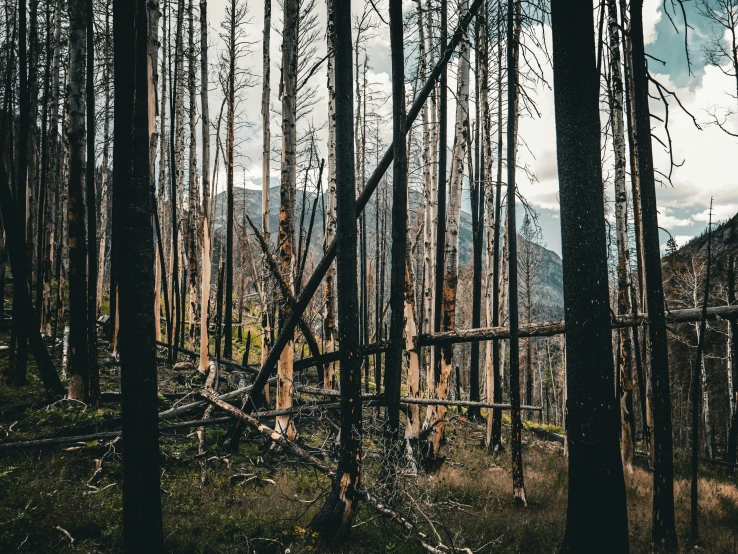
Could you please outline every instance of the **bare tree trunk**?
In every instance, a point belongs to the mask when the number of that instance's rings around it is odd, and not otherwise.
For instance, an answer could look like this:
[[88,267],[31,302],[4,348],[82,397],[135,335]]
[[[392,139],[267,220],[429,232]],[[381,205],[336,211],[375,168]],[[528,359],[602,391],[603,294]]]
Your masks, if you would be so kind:
[[[488,78],[486,27],[486,9],[476,19],[476,52],[475,56],[476,70],[476,88],[475,92],[476,112],[476,144],[475,151],[476,169],[474,173],[475,183],[471,190],[472,208],[473,244],[472,327],[477,329],[481,324],[482,300],[482,257],[484,230],[485,202],[485,152],[488,108],[487,94]],[[480,343],[473,343],[471,350],[469,400],[480,402],[479,379]],[[467,413],[470,418],[481,419],[479,408],[470,407]],[[470,166],[470,176],[473,171]]]
[[154,95],[153,84],[148,71],[147,10],[142,0],[136,0],[132,7],[130,0],[114,0],[115,63],[114,187],[120,187],[118,198],[122,201],[113,205],[126,225],[121,225],[121,264],[119,278],[120,349],[123,402],[123,445],[126,455],[123,461],[123,542],[125,552],[155,553],[163,551],[157,411],[156,352],[153,329],[153,268],[154,258],[149,150],[155,111],[151,105]]
[[[728,392],[730,396],[730,419],[727,454],[729,463],[736,463],[736,452],[738,449],[738,318],[733,317],[729,322],[728,347],[728,374],[730,386]],[[734,306],[736,302],[735,283],[736,278],[735,269],[735,260],[732,254],[729,256],[728,279],[728,303]]]
[[[623,82],[621,74],[620,44],[616,0],[607,0],[610,58],[610,96],[611,118],[615,159],[615,200],[616,234],[618,257],[618,287],[617,294],[619,315],[626,315],[631,312],[630,291],[630,253],[628,241],[628,203],[625,179],[626,167],[625,142],[623,114]],[[633,408],[632,350],[631,329],[627,328],[618,331],[618,368],[621,420],[621,455],[624,468],[631,474],[635,445],[635,422]]]
[[[280,199],[279,251],[283,275],[294,293],[293,251],[296,183],[296,142],[297,138],[296,119],[296,91],[299,6],[298,0],[285,0],[285,7],[282,52],[282,157]],[[276,409],[288,409],[292,406],[294,341],[293,336],[279,356],[278,371]],[[289,440],[296,438],[297,431],[290,416],[278,416],[275,429]],[[280,310],[280,328],[290,315],[291,308],[285,303]]]
[[[336,139],[335,92],[335,39],[334,16],[332,12],[334,5],[334,0],[328,0],[327,37],[328,58],[327,66],[328,110],[328,158],[327,195],[325,245],[331,244],[336,236]],[[324,335],[325,345],[324,349],[326,353],[335,352],[335,322],[334,265],[330,264],[325,278],[324,299]],[[334,362],[330,361],[326,366],[324,372],[324,388],[329,389],[333,388],[335,372]]]
[[567,384],[573,400],[567,407],[567,427],[569,454],[569,479],[566,529],[560,553],[599,552],[627,553],[629,549],[625,486],[615,424],[618,412],[614,389],[614,382],[603,192],[601,180],[599,99],[599,75],[595,62],[594,29],[591,6],[581,2],[575,6],[565,0],[552,0],[552,12],[557,160],[561,206],[561,220],[566,320]]
[[[628,126],[629,160],[630,164],[634,227],[635,232],[636,272],[638,283],[637,291],[632,291],[631,297],[634,311],[646,306],[646,294],[643,246],[640,173],[638,158],[639,149],[635,121],[633,75],[633,57],[630,20],[626,0],[619,0],[621,18],[624,71],[625,104]],[[648,355],[647,331],[644,327],[641,341],[640,330],[635,330],[632,336],[634,345],[639,352],[635,358],[640,400],[643,438],[653,457],[651,404],[650,395],[650,384],[646,382],[644,368]],[[630,286],[634,288],[632,277]]]
[[51,291],[52,269],[54,263],[56,215],[59,211],[58,202],[61,197],[58,173],[60,162],[58,154],[60,150],[60,137],[58,132],[59,118],[59,89],[61,46],[61,14],[62,10],[59,2],[57,2],[54,9],[55,13],[54,34],[53,39],[54,43],[51,81],[50,120],[50,141],[52,152],[49,161],[49,175],[50,183],[47,205],[46,227],[44,260],[43,293],[41,312],[41,334],[51,337]]
[[89,403],[95,408],[99,407],[100,385],[97,358],[97,274],[97,213],[95,172],[95,104],[94,61],[94,23],[93,0],[86,0],[86,28],[87,68],[86,85],[87,133],[86,142],[87,150],[86,185],[88,254],[87,263],[87,340],[89,372],[89,390],[88,395]]
[[89,366],[87,342],[87,322],[86,296],[87,258],[86,254],[84,193],[85,187],[85,116],[86,0],[72,0],[69,2],[70,28],[69,94],[67,98],[70,122],[69,132],[70,150],[69,191],[69,268],[70,342],[70,356],[69,371],[70,377],[69,398],[87,401],[89,397]]
[[[110,82],[110,65],[106,58],[103,68],[103,85],[105,97],[105,104],[103,118],[103,150],[101,172],[100,226],[100,236],[98,256],[96,311],[100,312],[103,293],[103,287],[105,268],[106,243],[108,234],[109,188],[109,152],[110,134],[109,129],[111,101]],[[110,38],[110,15],[109,10],[106,6],[106,19],[105,34],[106,46],[104,55],[108,57],[109,53],[107,45],[108,41],[113,42]],[[161,339],[157,316],[156,333],[159,341]],[[164,91],[162,98],[162,120],[164,117],[163,100],[166,95]],[[161,77],[165,82],[165,73],[162,65]],[[163,140],[164,131],[163,126],[160,132]]]
[[507,216],[506,233],[509,249],[509,299],[510,353],[510,389],[512,433],[511,438],[512,466],[514,499],[527,505],[523,476],[522,457],[522,424],[520,408],[520,399],[518,317],[517,242],[516,211],[516,186],[515,182],[517,143],[518,99],[518,65],[520,30],[520,2],[513,0],[508,0],[507,29],[508,40],[507,47],[508,85],[507,97],[508,105],[507,136]]
[[[271,246],[270,171],[271,140],[270,125],[270,47],[272,0],[264,0],[264,15],[262,65],[262,103],[261,107],[262,125],[262,200],[261,206],[262,222],[262,234],[267,243]],[[272,332],[272,299],[269,274],[265,263],[262,259],[261,310],[261,363],[263,364],[268,356]],[[264,397],[268,404],[269,397],[268,384],[265,388]]]
[[[490,212],[487,219],[493,227],[493,237],[488,232],[488,268],[491,264],[491,274],[488,269],[487,288],[492,290],[491,307],[488,301],[488,325],[490,318],[489,314],[491,309],[491,324],[497,327],[500,323],[501,305],[500,283],[501,279],[500,270],[500,248],[502,180],[503,126],[503,88],[502,65],[502,0],[498,0],[496,29],[497,33],[497,170],[494,200],[494,216],[491,212],[492,207],[491,196],[488,205]],[[491,382],[488,381],[488,395],[492,393],[491,402],[502,403],[502,381],[501,370],[500,341],[494,340],[488,347],[488,361],[487,372],[489,376],[491,364]],[[492,410],[491,417],[488,417],[487,430],[487,447],[492,452],[497,452],[502,450],[501,430],[502,426],[502,410]],[[490,261],[490,248],[493,249]]]
[[[433,303],[433,273],[434,261],[433,257],[434,233],[434,224],[435,186],[433,178],[435,159],[435,135],[429,120],[429,106],[424,102],[421,112],[423,151],[422,157],[423,163],[423,199],[424,203],[423,246],[423,290],[421,322],[421,330],[427,330],[431,327],[433,319],[432,311]],[[419,82],[425,82],[427,73],[426,58],[425,28],[423,18],[423,9],[421,0],[417,0],[417,13],[419,40]],[[431,36],[428,36],[429,48],[432,52]],[[428,371],[429,383],[433,382]],[[435,122],[435,114],[430,114]],[[435,106],[431,108],[435,113]]]
[[[461,207],[461,190],[464,171],[464,163],[469,140],[468,134],[469,100],[469,47],[468,34],[465,34],[459,46],[456,116],[454,145],[452,151],[448,217],[446,221],[445,256],[445,274],[443,292],[443,331],[452,331],[455,327],[456,295],[458,271],[459,226]],[[434,382],[434,398],[445,400],[448,396],[449,378],[452,367],[453,345],[447,344],[441,348],[440,373]],[[445,429],[445,415],[447,410],[446,406],[437,406],[434,410],[433,426],[430,436],[429,455],[434,458],[438,456]],[[459,4],[460,16],[468,14],[468,0],[461,0]]]
[[[407,248],[408,238],[407,230],[408,220],[407,212],[408,196],[407,171],[407,149],[405,139],[405,101],[402,4],[401,0],[392,0],[389,6],[392,71],[393,156],[392,236],[390,282],[390,307],[392,312],[390,326],[390,348],[386,358],[385,381],[385,395],[387,399],[387,420],[385,426],[388,450],[396,443],[399,435],[399,416],[403,353],[403,334],[405,326],[406,275],[407,265],[411,263],[410,253]],[[379,381],[375,384],[379,392]]]
[[233,308],[233,247],[234,237],[233,233],[234,217],[234,167],[235,99],[235,73],[236,39],[236,0],[231,0],[231,18],[229,51],[228,98],[227,131],[227,215],[226,260],[225,291],[224,340],[223,356],[229,360],[232,356],[232,330]]
[[209,354],[208,319],[211,276],[211,242],[209,216],[210,142],[208,88],[207,0],[200,1],[201,55],[201,83],[202,149],[203,166],[202,177],[203,192],[202,197],[201,229],[202,235],[202,252],[201,256],[202,268],[200,311],[200,349],[199,368],[201,372],[207,372],[210,364]]
[[679,546],[675,528],[673,472],[673,446],[668,351],[664,313],[664,300],[658,229],[658,225],[652,149],[650,137],[650,114],[648,102],[648,80],[643,35],[642,0],[633,0],[631,4],[634,114],[635,131],[637,137],[639,174],[641,189],[643,224],[644,263],[646,275],[647,304],[650,323],[649,329],[651,369],[650,381],[653,394],[653,462],[654,468],[652,540],[656,548],[674,552]]
[[188,246],[187,255],[188,259],[189,291],[188,313],[189,317],[189,348],[194,351],[196,347],[196,342],[198,283],[199,272],[198,267],[198,235],[197,230],[200,219],[198,214],[200,202],[197,179],[197,149],[196,110],[197,106],[196,87],[196,66],[194,16],[194,0],[189,0],[188,10],[189,40],[188,66],[189,108],[189,155],[188,190],[189,194],[188,203]]
[[352,111],[353,96],[352,81],[351,6],[349,2],[336,2],[328,13],[334,15],[336,96],[335,108],[336,126],[336,189],[337,233],[342,239],[337,245],[338,308],[340,353],[341,406],[340,456],[331,492],[321,510],[314,518],[311,524],[326,540],[346,538],[358,507],[362,450],[361,359],[359,349],[359,324],[358,317],[356,201],[354,168]]

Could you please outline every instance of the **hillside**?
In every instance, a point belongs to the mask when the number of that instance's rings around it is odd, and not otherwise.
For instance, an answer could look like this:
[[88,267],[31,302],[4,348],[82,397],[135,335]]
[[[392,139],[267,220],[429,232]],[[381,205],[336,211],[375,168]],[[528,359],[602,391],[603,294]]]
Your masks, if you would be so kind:
[[[541,246],[536,245],[541,257],[540,273],[541,285],[538,302],[539,317],[545,319],[563,317],[563,284],[562,261],[558,254]],[[261,190],[234,188],[234,212],[240,225],[244,208],[256,225],[260,227],[261,217]],[[472,222],[470,214],[462,211],[460,223],[459,258],[461,267],[466,267],[471,263],[472,251]],[[226,192],[220,192],[216,198],[215,239],[215,255],[217,264],[221,233],[225,227]],[[323,216],[321,198],[318,202],[310,248],[313,253],[320,251],[324,240],[323,225]],[[271,219],[270,217],[272,241],[276,243],[279,221],[278,215],[279,201],[279,187],[271,187],[270,193]],[[305,200],[305,228],[307,232],[313,203],[315,199],[314,194],[307,193]],[[368,209],[367,214],[367,228],[370,245],[373,240],[375,224],[374,209]],[[296,224],[297,230],[302,216],[303,196],[302,191],[298,189],[296,199]],[[416,206],[422,201],[419,193],[412,191],[410,195],[411,206]],[[519,242],[525,241],[522,237],[518,236]]]
[[[712,250],[713,270],[718,279],[725,279],[727,272],[727,264],[729,256],[732,252],[734,257],[738,257],[738,213],[729,220],[714,227],[712,235]],[[665,257],[665,262],[668,263],[672,260],[684,260],[697,254],[706,255],[708,235],[706,229],[702,234],[696,237],[673,253]]]

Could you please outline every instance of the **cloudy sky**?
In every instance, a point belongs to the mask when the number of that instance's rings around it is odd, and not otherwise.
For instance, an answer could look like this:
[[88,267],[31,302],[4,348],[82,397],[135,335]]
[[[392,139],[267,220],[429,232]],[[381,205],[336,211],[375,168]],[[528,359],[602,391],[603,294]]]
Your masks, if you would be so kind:
[[[670,98],[669,117],[674,161],[683,165],[673,170],[671,184],[665,183],[658,187],[659,225],[670,232],[681,245],[706,228],[710,198],[714,199],[714,216],[718,221],[728,219],[738,211],[738,177],[734,168],[738,147],[736,140],[709,123],[713,112],[723,114],[735,104],[736,79],[728,76],[719,68],[706,65],[703,48],[715,30],[697,10],[696,2],[688,3],[690,73],[684,47],[684,27],[680,12],[668,18],[661,0],[645,0],[644,23],[648,54],[654,57],[649,63],[652,74],[667,89],[675,93],[686,110],[694,116],[700,127]],[[530,167],[535,179],[519,176],[520,191],[539,213],[545,244],[560,254],[559,212],[555,144],[555,133],[551,66],[543,64],[545,82],[533,83],[531,92],[541,116],[522,118],[519,134],[526,144],[520,148],[521,162]],[[239,131],[239,167],[237,182],[251,188],[261,188],[261,126],[260,122],[261,38],[263,23],[263,3],[251,2],[247,28],[248,39],[254,41],[253,52],[244,58],[242,65],[254,74],[256,87],[243,91],[238,105],[242,126]],[[368,56],[367,78],[377,97],[388,96],[390,89],[389,29],[374,15],[379,25],[365,45]],[[278,2],[273,1],[271,47],[272,128],[273,148],[279,147],[280,107],[278,97],[281,33],[281,9]],[[319,127],[326,122],[325,70],[322,66],[310,81],[320,99],[299,124],[304,129],[310,124]],[[217,36],[227,0],[209,0],[208,5],[211,41],[211,64],[222,44]],[[669,156],[660,144],[654,140],[654,152],[657,169],[668,173]],[[387,144],[391,140],[390,102],[380,102],[377,111],[385,110],[387,124],[381,136]],[[211,118],[216,118],[222,96],[216,89],[210,93]],[[322,33],[326,18],[324,1],[316,0],[316,12]],[[605,148],[603,171],[606,176],[612,174],[612,154]],[[355,16],[363,10],[364,0],[351,0]],[[271,167],[273,185],[278,184],[278,157]],[[730,116],[725,127],[738,132],[738,119]],[[665,134],[658,121],[654,121],[654,133],[665,141]],[[652,101],[652,112],[663,117],[664,107]],[[416,2],[404,0],[404,11],[414,13]],[[319,58],[325,54],[325,44],[321,39],[315,56]],[[386,2],[375,2],[386,20]],[[453,69],[448,80],[452,92],[456,89]],[[449,113],[454,114],[453,94],[449,94]],[[406,51],[410,73],[414,53]],[[225,175],[219,177],[219,191],[223,190]],[[550,28],[541,32],[550,42]],[[612,201],[611,182],[606,192]],[[318,135],[323,142],[327,136],[324,131]],[[449,121],[449,132],[453,133],[453,121]],[[662,243],[666,242],[668,235],[662,233]]]

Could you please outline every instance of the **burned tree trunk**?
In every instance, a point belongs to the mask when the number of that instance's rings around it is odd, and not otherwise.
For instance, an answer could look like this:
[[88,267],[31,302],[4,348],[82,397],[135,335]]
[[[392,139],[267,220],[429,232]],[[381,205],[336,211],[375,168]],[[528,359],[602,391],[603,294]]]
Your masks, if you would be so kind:
[[129,0],[114,0],[115,127],[114,164],[114,187],[119,188],[120,205],[116,206],[121,218],[119,243],[121,258],[127,262],[119,267],[119,291],[121,380],[123,420],[123,445],[125,452],[123,463],[123,539],[125,552],[155,553],[163,551],[157,412],[157,377],[152,305],[154,288],[153,266],[154,260],[149,146],[150,142],[150,100],[154,95],[148,73],[147,9],[143,0],[137,0],[133,10]]
[[511,418],[512,426],[511,446],[514,498],[527,505],[523,476],[522,457],[522,422],[520,409],[519,344],[517,257],[516,194],[515,174],[516,170],[517,118],[518,103],[517,98],[518,76],[519,34],[515,28],[515,20],[521,8],[517,0],[508,0],[507,27],[507,54],[508,82],[507,98],[508,108],[507,131],[507,214],[506,233],[509,251],[508,280],[509,291],[510,363],[509,377],[510,381]]
[[556,128],[564,273],[564,292],[567,334],[566,346],[567,382],[567,425],[569,457],[569,474],[567,524],[561,552],[628,552],[627,514],[623,473],[618,446],[617,428],[618,412],[614,391],[604,209],[601,176],[598,97],[599,79],[595,61],[594,31],[591,6],[580,3],[573,8],[564,0],[554,0],[552,4],[552,23]]
[[[285,7],[282,53],[282,157],[280,199],[279,252],[283,275],[294,293],[294,282],[293,253],[296,181],[296,145],[297,141],[296,112],[298,38],[299,0],[286,0]],[[292,406],[293,380],[294,337],[290,339],[280,355],[278,369],[276,409],[288,409]],[[293,440],[296,436],[296,430],[291,416],[278,416],[276,424],[277,431],[285,435],[286,439]],[[291,314],[291,307],[285,302],[280,309],[280,328]]]
[[389,8],[392,70],[393,154],[392,236],[390,282],[390,307],[392,312],[390,326],[390,348],[386,357],[385,382],[385,393],[387,400],[387,419],[385,431],[389,442],[393,445],[399,438],[399,406],[403,360],[403,343],[406,263],[407,251],[407,201],[408,196],[407,183],[407,154],[405,138],[404,66],[402,5],[401,0],[391,0]]
[[[262,200],[261,204],[262,224],[262,233],[266,241],[271,245],[270,206],[270,156],[271,152],[270,115],[270,52],[271,14],[272,0],[264,0],[264,15],[262,65],[262,103],[261,107],[262,123]],[[270,342],[272,337],[272,308],[271,295],[269,289],[269,275],[262,261],[261,304],[261,364],[265,361],[268,355]],[[268,400],[269,395],[266,391],[264,397]]]
[[354,167],[352,107],[353,102],[352,71],[351,8],[350,2],[335,1],[332,9],[335,43],[336,191],[337,268],[338,316],[339,323],[341,407],[340,456],[331,491],[319,513],[314,517],[311,526],[327,540],[344,539],[350,532],[352,522],[358,508],[362,449],[361,363],[358,313],[356,201]]
[[201,215],[202,251],[201,255],[202,271],[200,309],[200,351],[199,368],[201,372],[208,372],[210,363],[209,356],[208,316],[211,278],[211,244],[209,214],[209,201],[210,189],[209,185],[210,157],[210,131],[208,90],[207,0],[200,1],[201,57],[201,86],[202,162],[203,166],[202,177],[202,211]]
[[98,268],[97,259],[97,214],[95,173],[95,105],[94,60],[94,25],[93,0],[86,0],[86,22],[87,64],[86,94],[87,106],[87,155],[86,178],[87,222],[88,251],[87,298],[87,337],[89,376],[89,403],[96,408],[99,404],[100,386],[100,379],[97,358],[97,272]]
[[[444,257],[445,275],[443,281],[443,296],[442,301],[443,331],[452,331],[455,327],[455,321],[458,269],[459,228],[461,205],[461,190],[464,171],[464,163],[469,140],[468,132],[469,102],[469,47],[468,36],[466,33],[459,46],[459,54],[457,88],[457,102],[455,118],[455,135],[452,153],[448,216],[445,227],[445,250]],[[446,400],[448,393],[449,379],[452,367],[453,344],[442,345],[440,359],[436,363],[440,363],[440,372],[435,376],[434,389],[434,398]],[[445,415],[447,410],[445,406],[437,406],[433,411],[432,430],[430,436],[429,455],[432,459],[438,457],[445,429]],[[459,5],[460,13],[462,17],[468,13],[468,0],[460,0]]]
[[[328,115],[328,161],[326,223],[325,234],[325,245],[331,244],[335,240],[336,234],[336,130],[335,103],[335,34],[333,9],[334,1],[328,0],[327,37],[328,58],[327,63]],[[333,263],[326,271],[324,293],[324,329],[325,353],[335,352],[335,295],[334,286],[335,280]],[[323,385],[325,389],[332,389],[335,375],[334,362],[330,361],[326,366],[324,372]]]
[[648,311],[650,320],[649,335],[651,370],[650,380],[653,397],[652,407],[653,419],[653,518],[652,541],[656,548],[674,552],[678,546],[674,518],[673,449],[668,351],[664,310],[664,301],[652,148],[648,99],[648,80],[643,33],[643,0],[633,0],[631,4],[632,32],[634,118],[642,201],[644,265],[646,276],[646,292]]
[[[189,319],[189,348],[194,351],[196,344],[198,281],[199,274],[198,267],[198,235],[197,231],[200,221],[198,215],[200,204],[197,177],[197,136],[196,121],[197,117],[196,80],[196,67],[194,13],[194,0],[189,0],[188,9],[188,33],[189,37],[188,50],[188,66],[189,110],[189,156],[188,189],[187,249],[189,286],[189,301],[187,302]],[[203,174],[208,171],[203,165]]]
[[84,192],[85,188],[85,114],[86,0],[73,0],[69,2],[70,30],[69,92],[67,98],[70,123],[69,131],[70,151],[69,186],[69,295],[70,317],[70,346],[69,373],[70,377],[69,398],[87,401],[89,399],[90,375],[87,336],[88,315],[87,310],[87,265]]
[[[630,251],[628,242],[628,200],[625,180],[626,166],[623,108],[623,83],[621,73],[620,44],[616,0],[607,0],[610,59],[611,88],[610,97],[611,118],[615,159],[615,205],[617,248],[618,256],[617,285],[618,315],[626,315],[631,312],[630,291]],[[623,465],[627,471],[632,472],[633,459],[635,447],[635,421],[633,407],[632,349],[632,329],[626,328],[618,331],[618,368],[621,420],[621,453]]]
[[229,57],[227,131],[227,210],[225,288],[224,339],[223,356],[229,360],[232,356],[232,330],[233,308],[233,253],[234,233],[233,229],[234,223],[234,172],[235,108],[236,16],[236,0],[231,0],[231,19],[229,33],[229,42],[228,53]]
[[[488,312],[491,308],[491,324],[498,327],[500,323],[500,245],[502,178],[503,128],[503,95],[502,58],[502,0],[498,0],[497,9],[497,120],[497,171],[494,197],[494,216],[488,219],[493,220],[492,254],[491,258],[492,266],[491,276],[488,268],[487,285],[489,289],[491,280],[492,296],[491,305],[488,301]],[[501,371],[500,344],[499,340],[493,340],[491,346],[491,399],[489,395],[490,390],[488,385],[488,401],[502,404],[502,384]],[[502,411],[493,409],[487,423],[487,447],[492,453],[502,450],[501,430],[502,426]],[[488,246],[488,262],[490,261],[489,250]],[[490,318],[488,313],[488,324]]]
[[[736,453],[738,445],[738,318],[734,317],[729,320],[728,347],[728,374],[731,387],[729,391],[730,398],[731,416],[729,428],[727,459],[728,463],[736,463]],[[736,305],[736,300],[735,283],[736,279],[735,268],[736,263],[733,255],[730,254],[728,272],[728,301],[730,305]]]

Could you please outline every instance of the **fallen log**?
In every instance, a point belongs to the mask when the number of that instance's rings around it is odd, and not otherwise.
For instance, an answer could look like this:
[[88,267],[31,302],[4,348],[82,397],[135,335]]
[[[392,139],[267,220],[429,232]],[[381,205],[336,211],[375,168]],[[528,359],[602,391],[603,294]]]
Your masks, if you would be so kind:
[[[49,438],[14,442],[0,443],[0,451],[34,448],[43,448],[52,446],[97,440],[111,439],[122,435],[121,431],[110,431],[91,434]],[[215,425],[228,422],[233,419],[229,417],[213,418],[206,420],[198,420],[182,422],[168,425],[160,427],[159,432],[199,426],[204,425]]]
[[[467,329],[435,333],[424,333],[416,338],[419,346],[427,346],[448,343],[458,343],[484,341],[496,339],[510,339],[510,327],[486,327],[488,328]],[[521,325],[519,331],[519,337],[533,337],[552,336],[566,333],[564,320],[554,322],[545,322]],[[699,321],[701,317],[701,310],[697,308],[666,311],[666,323],[683,323]],[[629,314],[615,317],[611,323],[613,329],[639,326],[648,324],[648,314],[643,313],[636,315]],[[707,320],[729,319],[738,317],[738,305],[728,305],[708,308],[707,313]]]
[[[334,475],[334,470],[326,466],[309,452],[294,442],[286,440],[283,436],[237,408],[224,402],[208,391],[203,390],[199,393],[207,400],[246,424],[277,444],[290,453],[313,466],[324,475],[329,476]],[[381,514],[395,521],[409,532],[414,534],[415,538],[422,547],[433,554],[447,554],[448,552],[442,544],[440,548],[429,543],[427,535],[418,530],[412,522],[382,503],[367,491],[363,491],[363,500]]]
[[[505,410],[509,410],[513,407],[509,404],[498,404],[482,402],[458,400],[431,399],[423,398],[401,397],[400,403],[408,405],[432,405],[451,406],[468,407],[491,408]],[[520,409],[522,410],[538,412],[543,410],[543,408],[534,406],[521,406]]]
[[322,461],[317,458],[311,453],[303,448],[295,442],[289,441],[280,434],[269,427],[261,423],[257,419],[220,399],[212,393],[206,390],[201,390],[199,394],[207,401],[211,403],[235,418],[241,421],[264,436],[280,446],[285,450],[310,463],[325,475],[331,475],[334,471],[324,465]]

